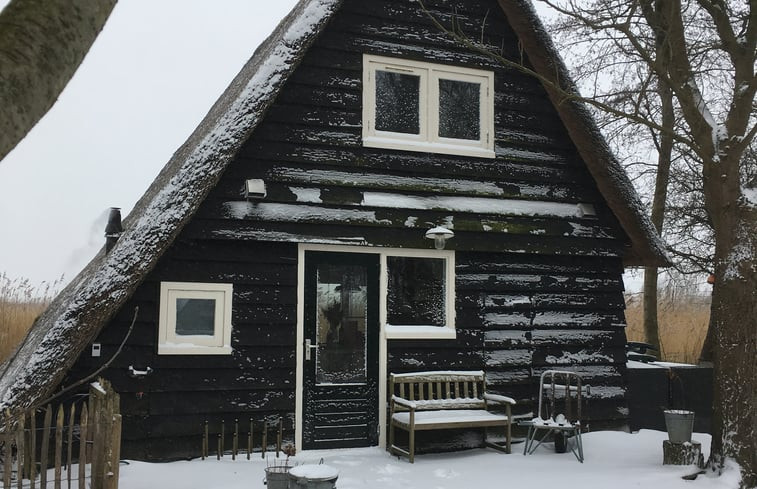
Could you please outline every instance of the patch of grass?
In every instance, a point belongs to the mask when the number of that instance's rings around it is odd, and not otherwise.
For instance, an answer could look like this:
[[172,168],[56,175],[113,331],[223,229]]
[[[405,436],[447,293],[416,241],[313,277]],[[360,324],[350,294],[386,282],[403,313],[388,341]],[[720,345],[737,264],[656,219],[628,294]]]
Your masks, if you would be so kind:
[[[658,322],[660,330],[661,344],[661,359],[665,361],[697,364],[708,326],[710,313],[710,296],[694,290],[687,291],[663,289],[658,298]],[[626,318],[628,326],[626,331],[629,341],[645,341],[643,327],[643,307],[641,294],[626,295]]]
[[0,276],[0,363],[8,358],[23,339],[36,318],[41,314],[56,294],[62,279],[36,286],[27,279],[21,278],[12,279],[3,272]]

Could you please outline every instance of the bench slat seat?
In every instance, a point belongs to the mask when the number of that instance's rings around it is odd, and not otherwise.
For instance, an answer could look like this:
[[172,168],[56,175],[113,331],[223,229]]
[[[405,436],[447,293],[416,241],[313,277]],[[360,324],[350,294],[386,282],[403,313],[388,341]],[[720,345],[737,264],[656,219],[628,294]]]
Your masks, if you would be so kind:
[[[390,452],[408,456],[410,463],[414,462],[415,442],[415,431],[462,428],[489,428],[500,427],[504,429],[505,441],[504,447],[497,443],[485,440],[486,445],[510,454],[511,436],[511,407],[516,402],[511,398],[497,394],[490,394],[485,391],[485,376],[483,371],[431,371],[405,374],[390,374],[391,390],[389,448]],[[395,427],[408,432],[408,450],[395,445]],[[496,408],[496,412],[492,412],[491,408]]]
[[[474,424],[478,427],[497,426],[505,426],[508,421],[508,416],[494,413],[484,410],[476,410],[464,409],[462,410],[450,410],[424,411],[416,412],[414,422],[416,431],[436,429],[445,429],[464,428]],[[392,419],[396,426],[400,426],[409,427],[410,412],[400,412],[393,415]]]

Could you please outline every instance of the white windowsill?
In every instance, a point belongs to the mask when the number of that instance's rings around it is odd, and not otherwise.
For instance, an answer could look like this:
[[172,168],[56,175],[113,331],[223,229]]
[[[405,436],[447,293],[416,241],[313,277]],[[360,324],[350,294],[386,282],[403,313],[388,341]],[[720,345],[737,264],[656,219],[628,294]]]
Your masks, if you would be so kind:
[[495,151],[492,149],[485,149],[480,147],[437,142],[417,141],[388,137],[373,136],[363,136],[363,146],[368,147],[390,149],[455,155],[488,158],[495,158]]
[[407,326],[391,325],[387,324],[384,329],[385,339],[456,339],[456,331],[454,327],[444,326]]

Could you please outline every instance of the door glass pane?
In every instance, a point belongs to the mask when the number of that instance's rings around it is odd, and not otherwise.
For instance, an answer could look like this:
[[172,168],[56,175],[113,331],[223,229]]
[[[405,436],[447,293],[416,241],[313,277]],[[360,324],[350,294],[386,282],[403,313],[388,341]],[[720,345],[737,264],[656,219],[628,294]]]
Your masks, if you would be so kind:
[[420,85],[420,77],[416,75],[376,70],[376,115],[375,120],[376,130],[410,134],[420,134],[420,114],[419,107]]
[[317,290],[316,307],[317,327],[316,382],[320,384],[327,383],[362,383],[366,381],[366,330],[368,306],[367,273],[365,267],[353,265],[320,264],[317,269]]
[[477,83],[443,79],[439,79],[439,137],[472,140],[476,141],[480,139],[480,95],[481,85]]
[[388,276],[387,293],[387,322],[392,325],[412,325],[445,326],[445,261],[440,259],[388,256],[387,261]]
[[176,298],[176,335],[197,335],[214,336],[214,324],[216,301],[211,299]]

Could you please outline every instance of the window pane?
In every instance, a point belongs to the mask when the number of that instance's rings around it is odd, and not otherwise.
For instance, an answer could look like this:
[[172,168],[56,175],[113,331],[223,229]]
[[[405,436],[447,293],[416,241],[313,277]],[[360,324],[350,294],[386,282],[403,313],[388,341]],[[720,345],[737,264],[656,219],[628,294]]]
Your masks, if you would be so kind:
[[176,298],[176,335],[200,335],[213,336],[215,332],[214,324],[216,301],[212,299],[198,299]]
[[445,326],[445,287],[444,278],[445,261],[440,259],[401,257],[387,257],[388,278],[387,291],[387,323],[394,325],[412,325]]
[[317,333],[316,380],[317,384],[332,383],[362,383],[366,381],[366,331],[368,308],[367,272],[365,267],[356,265],[339,265],[323,264],[318,266],[317,275],[317,296],[316,300],[317,314]]
[[420,77],[415,75],[376,70],[376,92],[375,96],[376,104],[376,130],[412,134],[420,134],[420,113],[419,109]]
[[477,83],[439,79],[439,137],[472,140],[480,140],[480,95],[481,85]]

